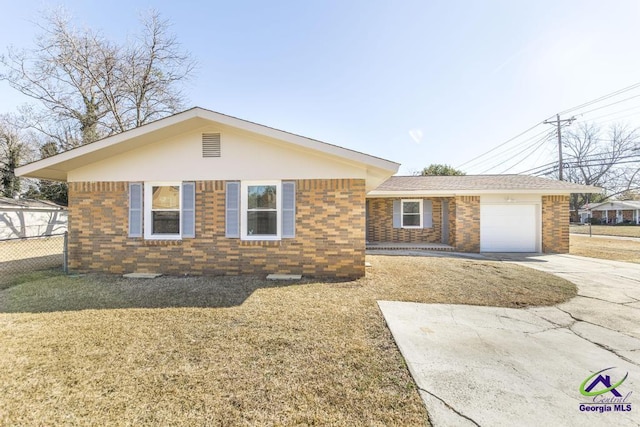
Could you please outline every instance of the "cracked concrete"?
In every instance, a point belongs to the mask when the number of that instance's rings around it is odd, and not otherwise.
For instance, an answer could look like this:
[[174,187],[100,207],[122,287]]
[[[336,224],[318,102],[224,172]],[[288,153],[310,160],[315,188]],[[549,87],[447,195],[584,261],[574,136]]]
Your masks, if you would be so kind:
[[611,424],[637,426],[640,401],[632,394],[630,401],[633,405],[633,412],[591,413],[579,412],[579,403],[590,401],[579,393],[579,385],[590,374],[609,367],[615,367],[617,373],[629,372],[629,376],[619,392],[640,392],[640,265],[590,259],[565,255],[540,255],[532,256],[498,255],[493,258],[523,265],[556,274],[578,285],[578,297],[555,307],[539,307],[520,309],[379,301],[379,305],[414,378],[434,426],[465,425],[537,425],[545,422],[551,425]]

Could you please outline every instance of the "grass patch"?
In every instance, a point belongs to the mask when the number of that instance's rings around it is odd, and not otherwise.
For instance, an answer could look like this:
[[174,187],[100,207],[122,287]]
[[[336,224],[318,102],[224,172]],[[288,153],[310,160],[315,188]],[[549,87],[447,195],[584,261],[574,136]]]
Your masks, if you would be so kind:
[[[628,226],[622,225],[618,226],[612,225],[591,225],[591,231],[593,235],[617,236],[622,237],[635,237],[640,238],[640,226]],[[577,234],[589,234],[589,225],[570,225],[570,233]]]
[[395,300],[435,303],[459,303],[514,307],[560,303],[576,294],[575,286],[564,280],[518,265],[447,258],[371,256],[367,277],[356,281],[332,283],[311,281],[297,284],[267,282],[257,278],[162,278],[143,281],[101,276],[57,277],[24,283],[0,292],[0,402],[0,425],[100,424],[173,425],[259,425],[325,424],[344,425],[427,425],[426,412],[412,380],[379,311],[375,300]]
[[25,273],[19,273],[3,272],[0,276],[0,291],[23,283],[36,282],[43,279],[48,279],[63,275],[64,274],[60,268],[56,268],[56,269],[33,271]]
[[570,235],[570,254],[575,255],[609,260],[613,260],[636,263],[640,263],[640,241],[615,239],[609,239],[601,237],[590,238],[590,236]]

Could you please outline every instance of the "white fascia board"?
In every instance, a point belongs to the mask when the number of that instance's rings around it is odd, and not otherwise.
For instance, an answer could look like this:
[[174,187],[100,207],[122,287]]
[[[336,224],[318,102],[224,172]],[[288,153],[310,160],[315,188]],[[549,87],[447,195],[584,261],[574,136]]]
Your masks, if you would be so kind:
[[[330,144],[297,135],[201,108],[196,107],[191,109],[92,143],[72,149],[54,156],[25,165],[16,169],[16,175],[30,177],[66,181],[68,172],[78,167],[74,159],[86,157],[84,164],[96,161],[114,154],[118,154],[132,148],[154,142],[152,138],[143,139],[147,135],[193,119],[200,119],[214,122],[283,141],[294,145],[340,158],[376,169],[382,170],[387,177],[397,172],[400,164],[387,160]],[[139,138],[137,146],[116,148],[118,144]]]
[[[462,191],[440,190],[435,190],[427,191],[421,190],[399,191],[381,191],[373,190],[366,195],[367,198],[384,198],[417,197],[449,197],[475,195],[504,194],[528,194],[551,195],[570,195],[572,191],[556,189],[542,190],[538,189],[534,190],[518,189],[512,189],[480,190],[466,190]],[[592,190],[585,193],[598,193],[602,191]]]

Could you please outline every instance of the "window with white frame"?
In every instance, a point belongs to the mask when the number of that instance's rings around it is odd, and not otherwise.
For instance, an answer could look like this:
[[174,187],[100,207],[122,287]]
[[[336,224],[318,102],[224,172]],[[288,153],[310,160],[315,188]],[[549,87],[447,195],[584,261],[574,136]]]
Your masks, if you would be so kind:
[[144,230],[145,238],[150,239],[177,239],[181,238],[181,183],[145,183],[145,215]]
[[249,240],[279,240],[281,236],[281,214],[282,210],[281,181],[243,181],[241,195],[241,223],[242,239]]
[[423,214],[422,210],[423,208],[423,204],[422,200],[418,199],[411,199],[407,200],[401,200],[401,224],[402,228],[422,228]]

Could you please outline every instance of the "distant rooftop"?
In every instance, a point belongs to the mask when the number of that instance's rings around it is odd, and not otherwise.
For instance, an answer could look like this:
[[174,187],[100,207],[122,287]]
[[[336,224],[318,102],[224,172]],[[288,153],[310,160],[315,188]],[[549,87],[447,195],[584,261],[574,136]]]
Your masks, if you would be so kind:
[[582,209],[603,210],[619,209],[618,210],[640,209],[640,201],[629,201],[611,200],[607,200],[609,201],[598,203],[593,203],[583,206]]

